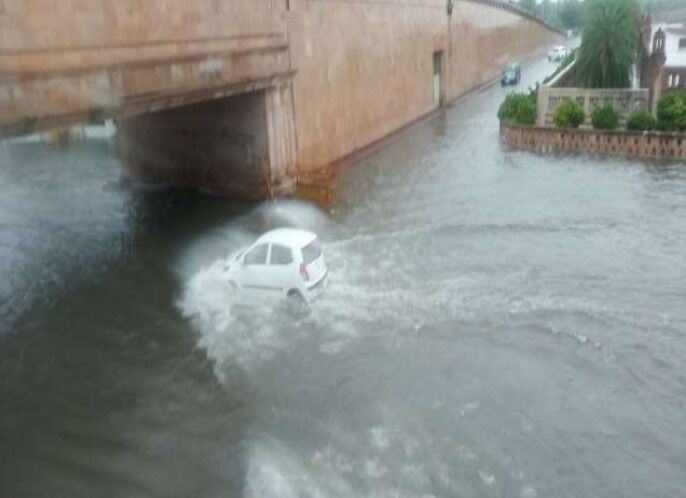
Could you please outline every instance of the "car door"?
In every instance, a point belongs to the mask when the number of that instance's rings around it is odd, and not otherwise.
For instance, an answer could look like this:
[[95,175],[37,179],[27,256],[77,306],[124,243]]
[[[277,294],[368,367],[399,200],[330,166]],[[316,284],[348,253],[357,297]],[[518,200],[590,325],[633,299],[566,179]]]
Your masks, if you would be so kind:
[[247,251],[242,261],[241,282],[241,287],[250,295],[254,296],[262,294],[268,290],[269,282],[269,269],[267,265],[267,261],[269,250],[268,244],[264,243],[256,245]]
[[297,284],[293,282],[297,275],[293,251],[287,246],[279,244],[272,244],[270,254],[270,272],[273,277],[273,282],[279,289],[284,296],[292,288]]

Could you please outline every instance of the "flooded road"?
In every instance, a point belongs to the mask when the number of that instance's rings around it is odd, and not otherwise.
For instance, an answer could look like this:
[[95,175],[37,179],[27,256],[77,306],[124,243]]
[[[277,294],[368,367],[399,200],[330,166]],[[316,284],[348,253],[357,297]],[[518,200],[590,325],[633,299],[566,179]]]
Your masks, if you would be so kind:
[[[110,144],[94,142],[61,150],[46,145],[0,144],[0,496],[5,497],[482,497],[679,497],[686,488],[686,179],[684,164],[658,164],[580,156],[544,157],[508,149],[499,142],[495,112],[506,91],[493,86],[411,130],[387,148],[339,175],[337,204],[331,217],[298,202],[252,205],[185,193],[127,191],[116,186],[120,168]],[[264,229],[280,225],[302,226],[319,232],[332,276],[330,286],[309,317],[296,321],[279,308],[232,308],[219,268],[219,259],[253,240]],[[552,67],[543,61],[523,70],[524,85],[544,76]]]

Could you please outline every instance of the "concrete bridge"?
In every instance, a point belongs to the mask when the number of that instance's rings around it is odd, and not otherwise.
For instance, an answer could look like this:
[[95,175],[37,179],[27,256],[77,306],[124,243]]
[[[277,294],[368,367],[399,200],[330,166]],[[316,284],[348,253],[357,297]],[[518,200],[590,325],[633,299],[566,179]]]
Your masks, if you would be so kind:
[[561,39],[562,34],[509,4],[485,0],[456,1],[450,15],[445,0],[129,0],[0,0],[0,134],[7,137],[115,117],[124,168],[140,181],[203,189],[246,197],[275,196],[293,191],[296,172],[326,166],[356,153],[495,77],[506,60],[528,58]]

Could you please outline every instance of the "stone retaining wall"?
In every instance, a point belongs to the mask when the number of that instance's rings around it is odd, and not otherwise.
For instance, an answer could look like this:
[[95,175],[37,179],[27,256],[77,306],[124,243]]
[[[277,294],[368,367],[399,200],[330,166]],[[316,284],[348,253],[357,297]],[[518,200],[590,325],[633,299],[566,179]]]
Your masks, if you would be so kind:
[[537,126],[552,126],[554,112],[558,105],[565,100],[572,100],[581,106],[586,114],[586,124],[590,125],[592,113],[596,108],[610,103],[620,115],[620,126],[624,124],[631,113],[638,110],[649,111],[649,89],[600,89],[568,88],[548,86],[539,87],[537,107],[538,109]]
[[686,160],[686,134],[651,132],[607,131],[580,129],[571,130],[545,127],[533,127],[513,125],[501,123],[500,128],[500,134],[503,141],[514,148],[541,153],[572,152],[584,152],[649,159],[655,159]]

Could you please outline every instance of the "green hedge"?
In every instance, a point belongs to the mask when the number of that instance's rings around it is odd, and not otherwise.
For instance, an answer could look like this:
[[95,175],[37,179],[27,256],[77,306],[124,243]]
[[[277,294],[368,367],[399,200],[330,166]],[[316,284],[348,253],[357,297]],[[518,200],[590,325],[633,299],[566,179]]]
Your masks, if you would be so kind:
[[584,122],[586,117],[584,111],[578,104],[571,100],[565,100],[559,104],[555,110],[553,118],[556,125],[562,128],[577,128]]
[[510,93],[505,99],[498,111],[498,118],[502,121],[515,124],[524,125],[534,125],[536,121],[537,111],[535,99],[530,95],[519,93]]
[[596,108],[593,112],[591,117],[593,126],[595,129],[604,130],[610,130],[618,128],[619,124],[619,114],[610,103],[606,105]]
[[682,131],[686,130],[686,92],[682,91],[675,91],[666,95],[659,100],[657,108],[657,129],[661,131]]
[[627,121],[627,130],[636,131],[646,131],[653,130],[656,126],[656,120],[651,113],[642,110],[633,112],[629,117]]

